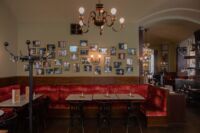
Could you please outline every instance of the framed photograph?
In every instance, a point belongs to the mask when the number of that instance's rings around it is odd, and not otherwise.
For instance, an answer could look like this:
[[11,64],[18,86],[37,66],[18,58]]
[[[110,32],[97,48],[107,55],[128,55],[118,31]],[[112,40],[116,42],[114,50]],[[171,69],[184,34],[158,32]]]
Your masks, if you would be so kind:
[[44,68],[43,67],[43,63],[41,61],[37,61],[37,63],[36,61],[34,65],[36,69]]
[[116,56],[116,48],[115,47],[111,47],[110,52],[111,57],[112,56]]
[[88,55],[89,54],[89,50],[87,49],[81,49],[80,51],[80,55]]
[[58,41],[58,48],[66,48],[66,41]]
[[70,58],[71,58],[72,61],[74,61],[78,60],[78,55],[76,53],[72,53]]
[[84,71],[87,72],[91,72],[92,70],[92,65],[84,65]]
[[101,66],[95,66],[94,73],[95,71],[95,75],[101,75]]
[[74,64],[73,65],[73,72],[80,72],[80,64],[76,63]]
[[129,66],[132,66],[133,64],[133,59],[131,58],[127,58],[126,64]]
[[55,44],[47,44],[47,51],[52,52],[53,50],[54,52],[56,47]]
[[87,57],[82,57],[81,59],[81,63],[84,64],[90,64],[90,60],[89,62],[90,59]]
[[41,56],[45,55],[46,53],[46,48],[38,48],[37,54]]
[[32,43],[33,43],[33,47],[40,47],[41,43],[41,41],[37,40],[33,40]]
[[38,69],[36,69],[36,75],[44,75],[44,69],[42,68]]
[[98,47],[98,45],[96,44],[90,44],[90,50],[93,51],[97,51]]
[[69,47],[69,51],[72,53],[74,53],[78,52],[78,46],[74,45],[72,45]]
[[119,43],[119,49],[122,50],[126,50],[128,47],[129,46],[125,43]]
[[124,69],[116,69],[116,74],[119,75],[124,75]]
[[25,64],[24,66],[24,70],[25,72],[29,71],[30,67],[29,68],[29,64]]
[[108,52],[108,48],[99,48],[99,53],[102,54],[106,55]]
[[32,55],[36,55],[36,48],[30,48],[30,54]]
[[115,69],[116,68],[120,68],[120,67],[122,64],[122,62],[115,62],[113,64]]
[[50,51],[52,52],[48,52],[47,55],[49,59],[55,59],[56,57],[56,52],[54,51]]
[[54,74],[62,74],[62,68],[54,68]]
[[70,63],[66,61],[64,61],[63,64],[63,70],[66,71],[70,71]]
[[118,59],[123,60],[126,58],[126,54],[124,53],[119,53],[118,55]]
[[128,74],[133,73],[133,67],[126,67],[126,73]]
[[43,62],[43,66],[46,68],[50,68],[52,65],[50,64],[52,64],[50,60],[46,60],[48,61]]
[[128,55],[136,55],[136,49],[134,48],[128,48]]
[[62,59],[56,59],[55,62],[55,66],[61,66],[62,64]]
[[46,69],[46,74],[49,75],[53,75],[54,73],[54,69],[53,68],[50,68]]
[[80,45],[81,47],[85,47],[88,46],[88,41],[86,40],[80,40]]
[[112,71],[112,66],[106,65],[104,68],[104,72],[107,73],[111,73]]
[[56,52],[58,52],[58,56],[62,57],[66,57],[67,55],[67,50],[65,49],[66,50],[61,49]]
[[111,57],[105,57],[105,65],[110,65],[111,63]]

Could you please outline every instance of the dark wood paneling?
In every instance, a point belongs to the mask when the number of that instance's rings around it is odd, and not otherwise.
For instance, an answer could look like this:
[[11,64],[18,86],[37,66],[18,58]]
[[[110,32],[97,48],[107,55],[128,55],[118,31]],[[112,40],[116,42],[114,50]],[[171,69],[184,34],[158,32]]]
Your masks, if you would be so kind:
[[[34,77],[34,84],[39,85],[101,85],[118,84],[142,84],[143,82],[143,77],[140,78],[136,76],[132,76],[130,77]],[[14,77],[0,78],[0,87],[16,84],[24,85],[28,85],[29,82],[28,77],[28,76],[18,76]]]
[[[139,81],[139,77],[34,77],[34,84],[39,85],[98,85],[115,84],[136,84],[143,83],[143,77],[142,79],[141,77]],[[21,84],[28,84],[28,77],[24,76],[20,76],[22,77],[18,77],[18,83]]]
[[7,77],[5,78],[0,78],[0,87],[11,85],[16,84],[18,80],[17,79],[19,78],[15,77]]

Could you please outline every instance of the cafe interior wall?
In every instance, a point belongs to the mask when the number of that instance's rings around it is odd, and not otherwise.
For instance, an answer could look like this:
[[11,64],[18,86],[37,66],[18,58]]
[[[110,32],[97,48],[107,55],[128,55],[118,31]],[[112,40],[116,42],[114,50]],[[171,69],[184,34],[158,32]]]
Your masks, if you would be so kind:
[[[102,74],[100,75],[95,75],[94,72],[94,66],[92,72],[84,72],[83,69],[83,65],[81,65],[81,71],[79,72],[73,72],[72,68],[74,63],[81,63],[79,57],[79,61],[72,61],[67,57],[69,60],[71,66],[70,71],[64,72],[61,73],[63,74],[58,74],[50,75],[50,76],[66,76],[64,77],[73,76],[118,76],[120,75],[116,75],[116,72],[114,68],[113,68],[111,73],[105,73],[104,70],[104,57],[106,56],[110,56],[111,58],[111,65],[113,66],[113,61],[118,61],[123,62],[121,68],[125,70],[126,64],[126,59],[124,60],[119,60],[118,57],[118,53],[126,53],[126,57],[128,57],[127,54],[127,50],[119,50],[118,48],[118,44],[121,43],[126,43],[128,46],[128,48],[135,48],[136,50],[136,55],[130,56],[133,60],[133,72],[129,74],[126,74],[126,73],[122,76],[137,76],[138,74],[138,64],[139,66],[138,59],[138,48],[139,44],[138,39],[138,26],[133,23],[127,23],[126,22],[125,27],[122,31],[116,32],[112,31],[112,29],[110,28],[105,27],[102,37],[99,33],[99,29],[98,28],[94,26],[90,27],[90,31],[88,33],[81,35],[71,35],[70,30],[70,24],[73,23],[69,20],[65,22],[52,22],[44,23],[46,22],[30,23],[22,23],[18,24],[18,52],[20,51],[24,54],[26,54],[26,46],[25,42],[27,39],[32,40],[40,40],[41,42],[41,47],[46,47],[47,44],[53,44],[57,45],[59,40],[60,41],[66,41],[67,43],[67,48],[71,45],[76,45],[80,46],[80,40],[88,40],[88,44],[97,44],[99,48],[109,48],[113,47],[113,46],[117,48],[117,55],[115,56],[111,56],[108,54],[102,57],[100,65],[102,70]],[[27,63],[18,63],[17,66],[17,75],[20,76],[24,76],[29,75],[27,74],[29,73],[24,71],[24,65]],[[67,56],[69,56],[70,56],[69,51]],[[36,72],[34,72],[35,77],[36,76]],[[44,76],[49,76],[48,74]]]
[[13,52],[16,52],[17,50],[17,24],[16,19],[12,14],[5,4],[1,1],[0,2],[0,63],[0,77],[7,77],[16,76],[16,69],[17,65],[11,61],[9,56],[7,52],[4,50],[4,46],[3,45],[5,41],[7,41],[13,44],[10,48]]

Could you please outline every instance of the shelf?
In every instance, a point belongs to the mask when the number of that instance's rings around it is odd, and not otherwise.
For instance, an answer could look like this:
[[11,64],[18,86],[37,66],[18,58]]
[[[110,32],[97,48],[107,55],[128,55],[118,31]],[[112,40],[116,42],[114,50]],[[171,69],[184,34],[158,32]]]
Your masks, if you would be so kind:
[[184,59],[196,59],[196,56],[184,56]]
[[190,67],[185,68],[187,69],[191,69],[200,70],[200,68]]
[[196,69],[198,68],[192,67],[188,67],[185,69]]

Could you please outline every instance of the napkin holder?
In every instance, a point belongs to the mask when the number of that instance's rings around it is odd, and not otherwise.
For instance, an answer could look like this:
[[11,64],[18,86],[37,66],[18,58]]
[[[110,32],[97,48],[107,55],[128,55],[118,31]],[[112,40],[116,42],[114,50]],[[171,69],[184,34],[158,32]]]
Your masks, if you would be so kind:
[[19,103],[20,101],[20,89],[13,89],[12,92],[12,103]]
[[29,86],[26,86],[25,91],[25,100],[29,100],[29,93],[30,89]]

